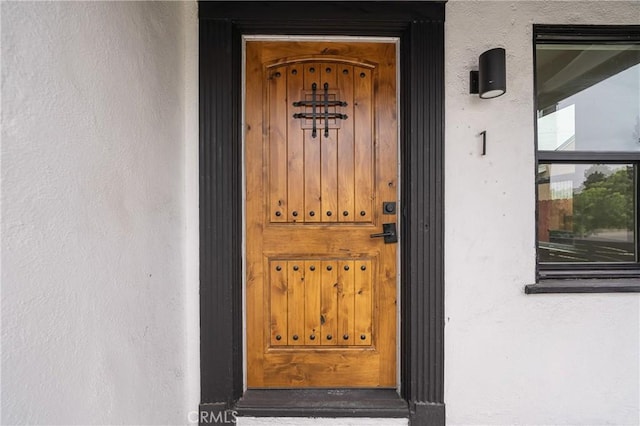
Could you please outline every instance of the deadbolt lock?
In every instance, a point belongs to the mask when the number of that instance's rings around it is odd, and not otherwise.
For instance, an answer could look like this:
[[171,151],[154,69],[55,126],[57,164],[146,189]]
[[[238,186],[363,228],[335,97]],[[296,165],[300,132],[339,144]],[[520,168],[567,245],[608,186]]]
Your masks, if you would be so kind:
[[395,214],[396,212],[396,202],[383,202],[383,214],[388,215]]

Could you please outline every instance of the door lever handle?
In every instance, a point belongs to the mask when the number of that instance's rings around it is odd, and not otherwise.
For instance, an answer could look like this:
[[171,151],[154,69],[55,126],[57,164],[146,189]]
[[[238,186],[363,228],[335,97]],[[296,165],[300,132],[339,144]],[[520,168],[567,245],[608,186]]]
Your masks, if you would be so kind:
[[385,244],[394,243],[398,241],[397,235],[396,224],[394,223],[383,223],[383,233],[370,234],[370,238],[384,238]]
[[373,238],[385,237],[394,236],[396,235],[395,232],[385,232],[381,233],[371,234],[370,237]]

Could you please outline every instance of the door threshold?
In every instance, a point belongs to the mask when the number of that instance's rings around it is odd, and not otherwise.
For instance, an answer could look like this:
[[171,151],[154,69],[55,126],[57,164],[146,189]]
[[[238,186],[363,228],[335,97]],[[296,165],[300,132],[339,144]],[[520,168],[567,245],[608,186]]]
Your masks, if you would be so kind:
[[340,389],[253,389],[247,390],[234,407],[238,416],[265,417],[276,417],[280,416],[293,417],[350,417],[409,418],[408,404],[398,394],[395,389]]

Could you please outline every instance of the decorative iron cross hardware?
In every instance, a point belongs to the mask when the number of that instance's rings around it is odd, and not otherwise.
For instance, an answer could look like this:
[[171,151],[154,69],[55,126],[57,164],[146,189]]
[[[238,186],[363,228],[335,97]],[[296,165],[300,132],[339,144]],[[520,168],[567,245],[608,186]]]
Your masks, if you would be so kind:
[[[316,138],[317,134],[316,123],[316,119],[324,119],[324,136],[329,137],[329,119],[348,119],[347,115],[335,112],[331,113],[328,111],[330,106],[334,107],[338,106],[342,107],[347,106],[347,102],[336,100],[329,100],[328,92],[329,84],[324,82],[324,91],[322,103],[318,101],[316,96],[317,88],[317,83],[312,83],[312,96],[310,101],[304,100],[292,103],[294,107],[311,107],[311,114],[305,113],[297,113],[292,116],[295,118],[308,119],[312,119],[312,137]],[[324,107],[324,113],[318,117],[316,108],[322,104]]]

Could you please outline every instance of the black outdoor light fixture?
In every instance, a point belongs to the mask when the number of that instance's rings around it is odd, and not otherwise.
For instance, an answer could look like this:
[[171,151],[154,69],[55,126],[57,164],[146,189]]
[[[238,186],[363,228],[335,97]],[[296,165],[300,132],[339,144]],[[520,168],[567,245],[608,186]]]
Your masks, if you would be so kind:
[[470,71],[470,94],[479,94],[479,98],[486,99],[494,98],[503,95],[506,91],[506,77],[505,54],[505,49],[501,48],[495,48],[486,51],[479,56],[479,71]]

